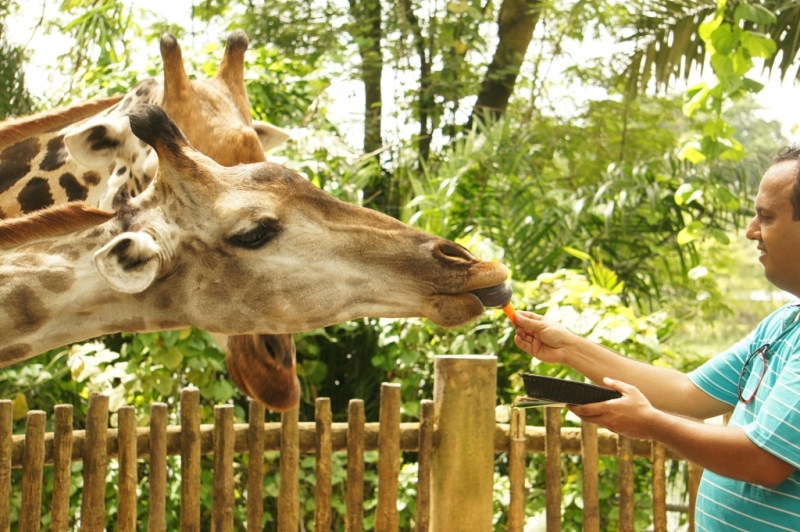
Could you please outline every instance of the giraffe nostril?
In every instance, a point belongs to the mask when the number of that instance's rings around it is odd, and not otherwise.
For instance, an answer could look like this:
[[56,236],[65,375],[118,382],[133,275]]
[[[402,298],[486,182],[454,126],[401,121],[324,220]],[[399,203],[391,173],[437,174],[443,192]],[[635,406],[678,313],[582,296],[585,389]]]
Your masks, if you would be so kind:
[[435,254],[439,255],[447,259],[459,261],[475,262],[479,260],[464,247],[449,241],[444,241],[437,244],[435,248]]

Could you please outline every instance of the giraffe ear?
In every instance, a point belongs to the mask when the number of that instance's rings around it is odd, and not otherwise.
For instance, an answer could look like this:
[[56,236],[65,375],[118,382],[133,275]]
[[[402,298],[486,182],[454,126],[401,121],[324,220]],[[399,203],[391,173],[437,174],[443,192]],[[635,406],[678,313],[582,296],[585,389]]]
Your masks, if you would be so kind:
[[94,254],[94,262],[98,271],[116,291],[132,294],[142,292],[150,286],[156,277],[160,267],[158,257],[161,248],[151,235],[141,232],[127,232],[117,236]]
[[260,121],[253,121],[252,126],[255,130],[258,136],[264,151],[267,151],[283,143],[291,137],[286,131],[276,126]]
[[106,167],[115,162],[120,146],[124,145],[126,141],[132,137],[129,118],[125,116],[99,116],[77,126],[64,136],[64,141],[70,154],[79,164],[91,168]]

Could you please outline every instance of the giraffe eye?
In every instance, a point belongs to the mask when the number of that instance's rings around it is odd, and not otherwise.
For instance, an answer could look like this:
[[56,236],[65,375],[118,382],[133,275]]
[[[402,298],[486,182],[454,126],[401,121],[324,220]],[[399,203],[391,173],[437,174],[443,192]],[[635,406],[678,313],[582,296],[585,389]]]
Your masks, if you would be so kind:
[[281,232],[281,228],[278,222],[274,220],[262,220],[260,224],[256,227],[243,233],[235,235],[229,238],[228,242],[232,245],[239,247],[251,249],[256,249],[262,247],[276,237]]

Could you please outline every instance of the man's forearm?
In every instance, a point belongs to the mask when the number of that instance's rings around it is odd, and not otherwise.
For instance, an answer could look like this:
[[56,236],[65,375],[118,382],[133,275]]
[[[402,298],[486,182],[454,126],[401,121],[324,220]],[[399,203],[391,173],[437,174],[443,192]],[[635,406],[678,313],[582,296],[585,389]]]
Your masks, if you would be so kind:
[[794,471],[794,467],[757,446],[748,438],[740,427],[731,427],[716,425],[708,425],[662,412],[656,411],[647,423],[648,438],[659,441],[698,465],[722,476],[769,487],[776,486],[782,482]]
[[624,357],[605,347],[577,335],[572,344],[567,348],[564,362],[578,371],[594,382],[602,385],[603,378],[607,377],[633,385],[641,391],[655,408],[701,419],[719,415],[730,410],[729,406],[713,399],[701,391],[690,381],[686,375],[676,370],[655,366]]

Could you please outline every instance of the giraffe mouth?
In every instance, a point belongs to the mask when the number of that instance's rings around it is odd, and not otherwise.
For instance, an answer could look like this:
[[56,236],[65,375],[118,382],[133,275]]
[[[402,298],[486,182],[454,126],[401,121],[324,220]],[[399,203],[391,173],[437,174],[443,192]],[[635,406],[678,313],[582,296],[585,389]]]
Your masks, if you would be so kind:
[[470,293],[476,296],[485,307],[494,308],[502,308],[510,302],[513,293],[511,287],[507,284],[500,284],[495,286],[471,291]]

